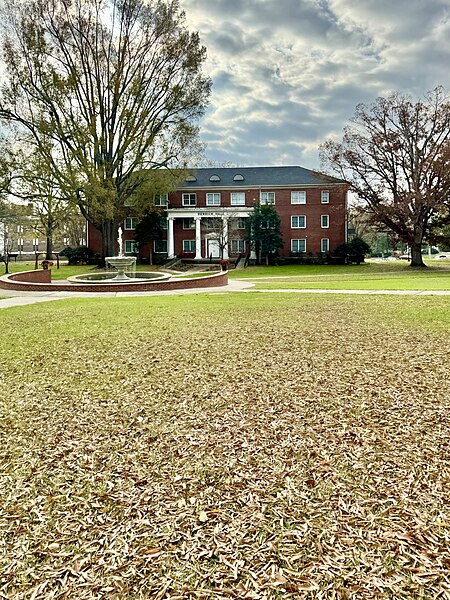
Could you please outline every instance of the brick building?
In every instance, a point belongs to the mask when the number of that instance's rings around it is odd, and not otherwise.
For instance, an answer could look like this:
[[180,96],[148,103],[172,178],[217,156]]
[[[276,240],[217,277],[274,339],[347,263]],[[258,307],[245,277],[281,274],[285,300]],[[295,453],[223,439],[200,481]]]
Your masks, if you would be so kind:
[[[207,258],[232,257],[248,250],[245,238],[246,221],[257,201],[263,204],[273,204],[280,216],[284,247],[278,252],[282,256],[309,253],[315,254],[331,252],[339,245],[346,241],[346,203],[348,184],[344,181],[296,166],[280,167],[249,167],[203,168],[196,169],[178,187],[176,191],[166,196],[155,196],[155,204],[164,208],[167,218],[167,227],[163,241],[155,242],[154,253],[167,257],[180,256],[198,259]],[[137,220],[131,215],[123,223],[125,253],[135,253],[134,231]],[[98,231],[89,228],[89,247],[98,252],[101,247]]]

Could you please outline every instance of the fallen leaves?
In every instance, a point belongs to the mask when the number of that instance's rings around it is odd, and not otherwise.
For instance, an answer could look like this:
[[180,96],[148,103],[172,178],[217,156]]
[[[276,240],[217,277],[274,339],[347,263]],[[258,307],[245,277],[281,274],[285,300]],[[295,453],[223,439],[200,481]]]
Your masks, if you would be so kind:
[[[449,458],[450,386],[448,375],[449,338],[440,331],[392,323],[392,314],[404,305],[448,310],[440,299],[386,299],[317,298],[245,294],[215,298],[206,296],[72,302],[5,312],[0,377],[0,463],[2,502],[0,525],[0,599],[179,598],[235,598],[373,599],[450,598]],[[28,350],[39,341],[47,350],[38,367]],[[7,319],[16,332],[10,337]],[[14,369],[7,369],[13,355]]]

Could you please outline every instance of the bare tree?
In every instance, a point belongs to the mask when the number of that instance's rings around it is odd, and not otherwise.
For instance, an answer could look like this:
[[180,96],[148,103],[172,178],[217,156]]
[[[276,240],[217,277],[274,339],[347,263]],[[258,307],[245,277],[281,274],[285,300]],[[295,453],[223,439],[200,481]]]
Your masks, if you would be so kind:
[[[104,255],[114,253],[118,225],[127,213],[127,207],[134,195],[151,177],[151,170],[168,169],[186,165],[198,148],[196,120],[202,115],[210,92],[210,81],[200,72],[206,55],[197,34],[188,31],[177,0],[38,0],[25,4],[20,0],[6,0],[3,21],[3,54],[6,67],[6,75],[0,100],[0,119],[15,126],[52,166],[62,194],[75,195],[82,213],[102,234]],[[49,137],[53,151],[49,152]]]
[[246,229],[238,227],[239,220],[238,213],[229,211],[225,213],[219,212],[217,214],[211,213],[211,216],[202,220],[202,227],[208,237],[216,242],[218,246],[220,259],[224,259],[225,251],[231,252],[231,244],[232,240],[245,239]]
[[424,100],[414,103],[407,97],[398,93],[385,98],[379,98],[371,105],[358,105],[351,125],[345,129],[342,142],[327,141],[321,148],[322,163],[351,183],[352,188],[364,205],[373,223],[383,224],[411,248],[411,266],[424,266],[421,252],[423,242],[429,230],[433,216],[444,209],[450,196],[450,104],[443,88],[435,88]]
[[16,232],[17,230],[17,224],[19,221],[19,216],[17,211],[14,206],[0,198],[0,259],[5,265],[5,273],[9,274],[9,263],[17,238]]

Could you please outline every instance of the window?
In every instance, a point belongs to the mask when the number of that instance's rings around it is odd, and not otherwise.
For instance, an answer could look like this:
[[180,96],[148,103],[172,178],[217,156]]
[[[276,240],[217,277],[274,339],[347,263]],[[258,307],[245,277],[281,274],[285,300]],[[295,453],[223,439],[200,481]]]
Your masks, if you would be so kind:
[[24,228],[23,225],[17,225],[17,233],[22,233],[24,232]]
[[207,193],[206,196],[206,205],[209,206],[219,206],[220,204],[220,193]]
[[231,205],[235,206],[238,205],[245,205],[245,192],[233,192],[235,193],[231,193]]
[[231,242],[231,253],[236,254],[242,253],[245,252],[245,248],[246,244],[245,245],[245,240],[239,239],[232,239]]
[[304,215],[301,215],[297,216],[291,216],[291,228],[306,228],[306,216]]
[[196,244],[195,240],[183,240],[183,252],[195,252],[196,250]]
[[269,204],[275,204],[275,192],[261,192],[260,195],[260,204],[264,205]]
[[129,253],[133,254],[137,252],[137,244],[135,241],[131,240],[126,240],[125,243],[125,253]]
[[328,204],[329,202],[329,191],[321,191],[321,203],[324,204]]
[[154,198],[154,205],[157,206],[166,206],[168,202],[168,194],[162,194],[158,195],[155,195]]
[[329,215],[321,215],[321,228],[329,228]]
[[324,238],[322,239],[321,240],[321,252],[325,252],[324,253],[329,251],[329,238]]
[[186,182],[196,182],[197,180],[197,178],[193,175],[188,175],[186,179]]
[[183,228],[184,230],[191,229],[195,229],[195,222],[194,218],[183,218]]
[[223,223],[221,219],[216,217],[207,217],[209,218],[205,218],[201,221],[204,228],[208,230],[221,230],[223,226]]
[[294,253],[302,253],[306,252],[306,239],[292,239],[291,242],[291,251]]
[[306,204],[306,191],[294,191],[292,192],[291,193],[291,204]]
[[196,194],[194,193],[183,193],[182,196],[182,205],[185,206],[195,206],[196,204]]
[[220,181],[220,177],[216,174],[215,174],[210,177],[209,181],[213,182],[217,182]]
[[239,174],[236,174],[233,178],[234,181],[243,181],[244,179],[243,175],[238,173]]
[[138,220],[134,217],[127,217],[124,222],[124,226],[125,230],[135,230],[137,221]]
[[154,243],[154,249],[155,253],[167,253],[167,240],[155,240]]
[[246,218],[244,217],[239,217],[230,220],[230,228],[233,229],[246,229]]

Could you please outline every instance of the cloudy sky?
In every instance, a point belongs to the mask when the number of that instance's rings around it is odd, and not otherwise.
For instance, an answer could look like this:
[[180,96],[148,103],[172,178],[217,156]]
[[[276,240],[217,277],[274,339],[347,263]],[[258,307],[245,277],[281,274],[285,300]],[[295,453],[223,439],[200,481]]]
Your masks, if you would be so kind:
[[367,103],[392,91],[405,91],[417,99],[439,84],[450,90],[450,0],[179,0],[186,12],[189,28],[198,30],[209,54],[206,69],[213,81],[211,104],[201,124],[201,135],[206,147],[207,158],[220,164],[229,162],[243,166],[298,164],[308,168],[319,168],[318,145],[327,138],[339,136],[358,103]]

